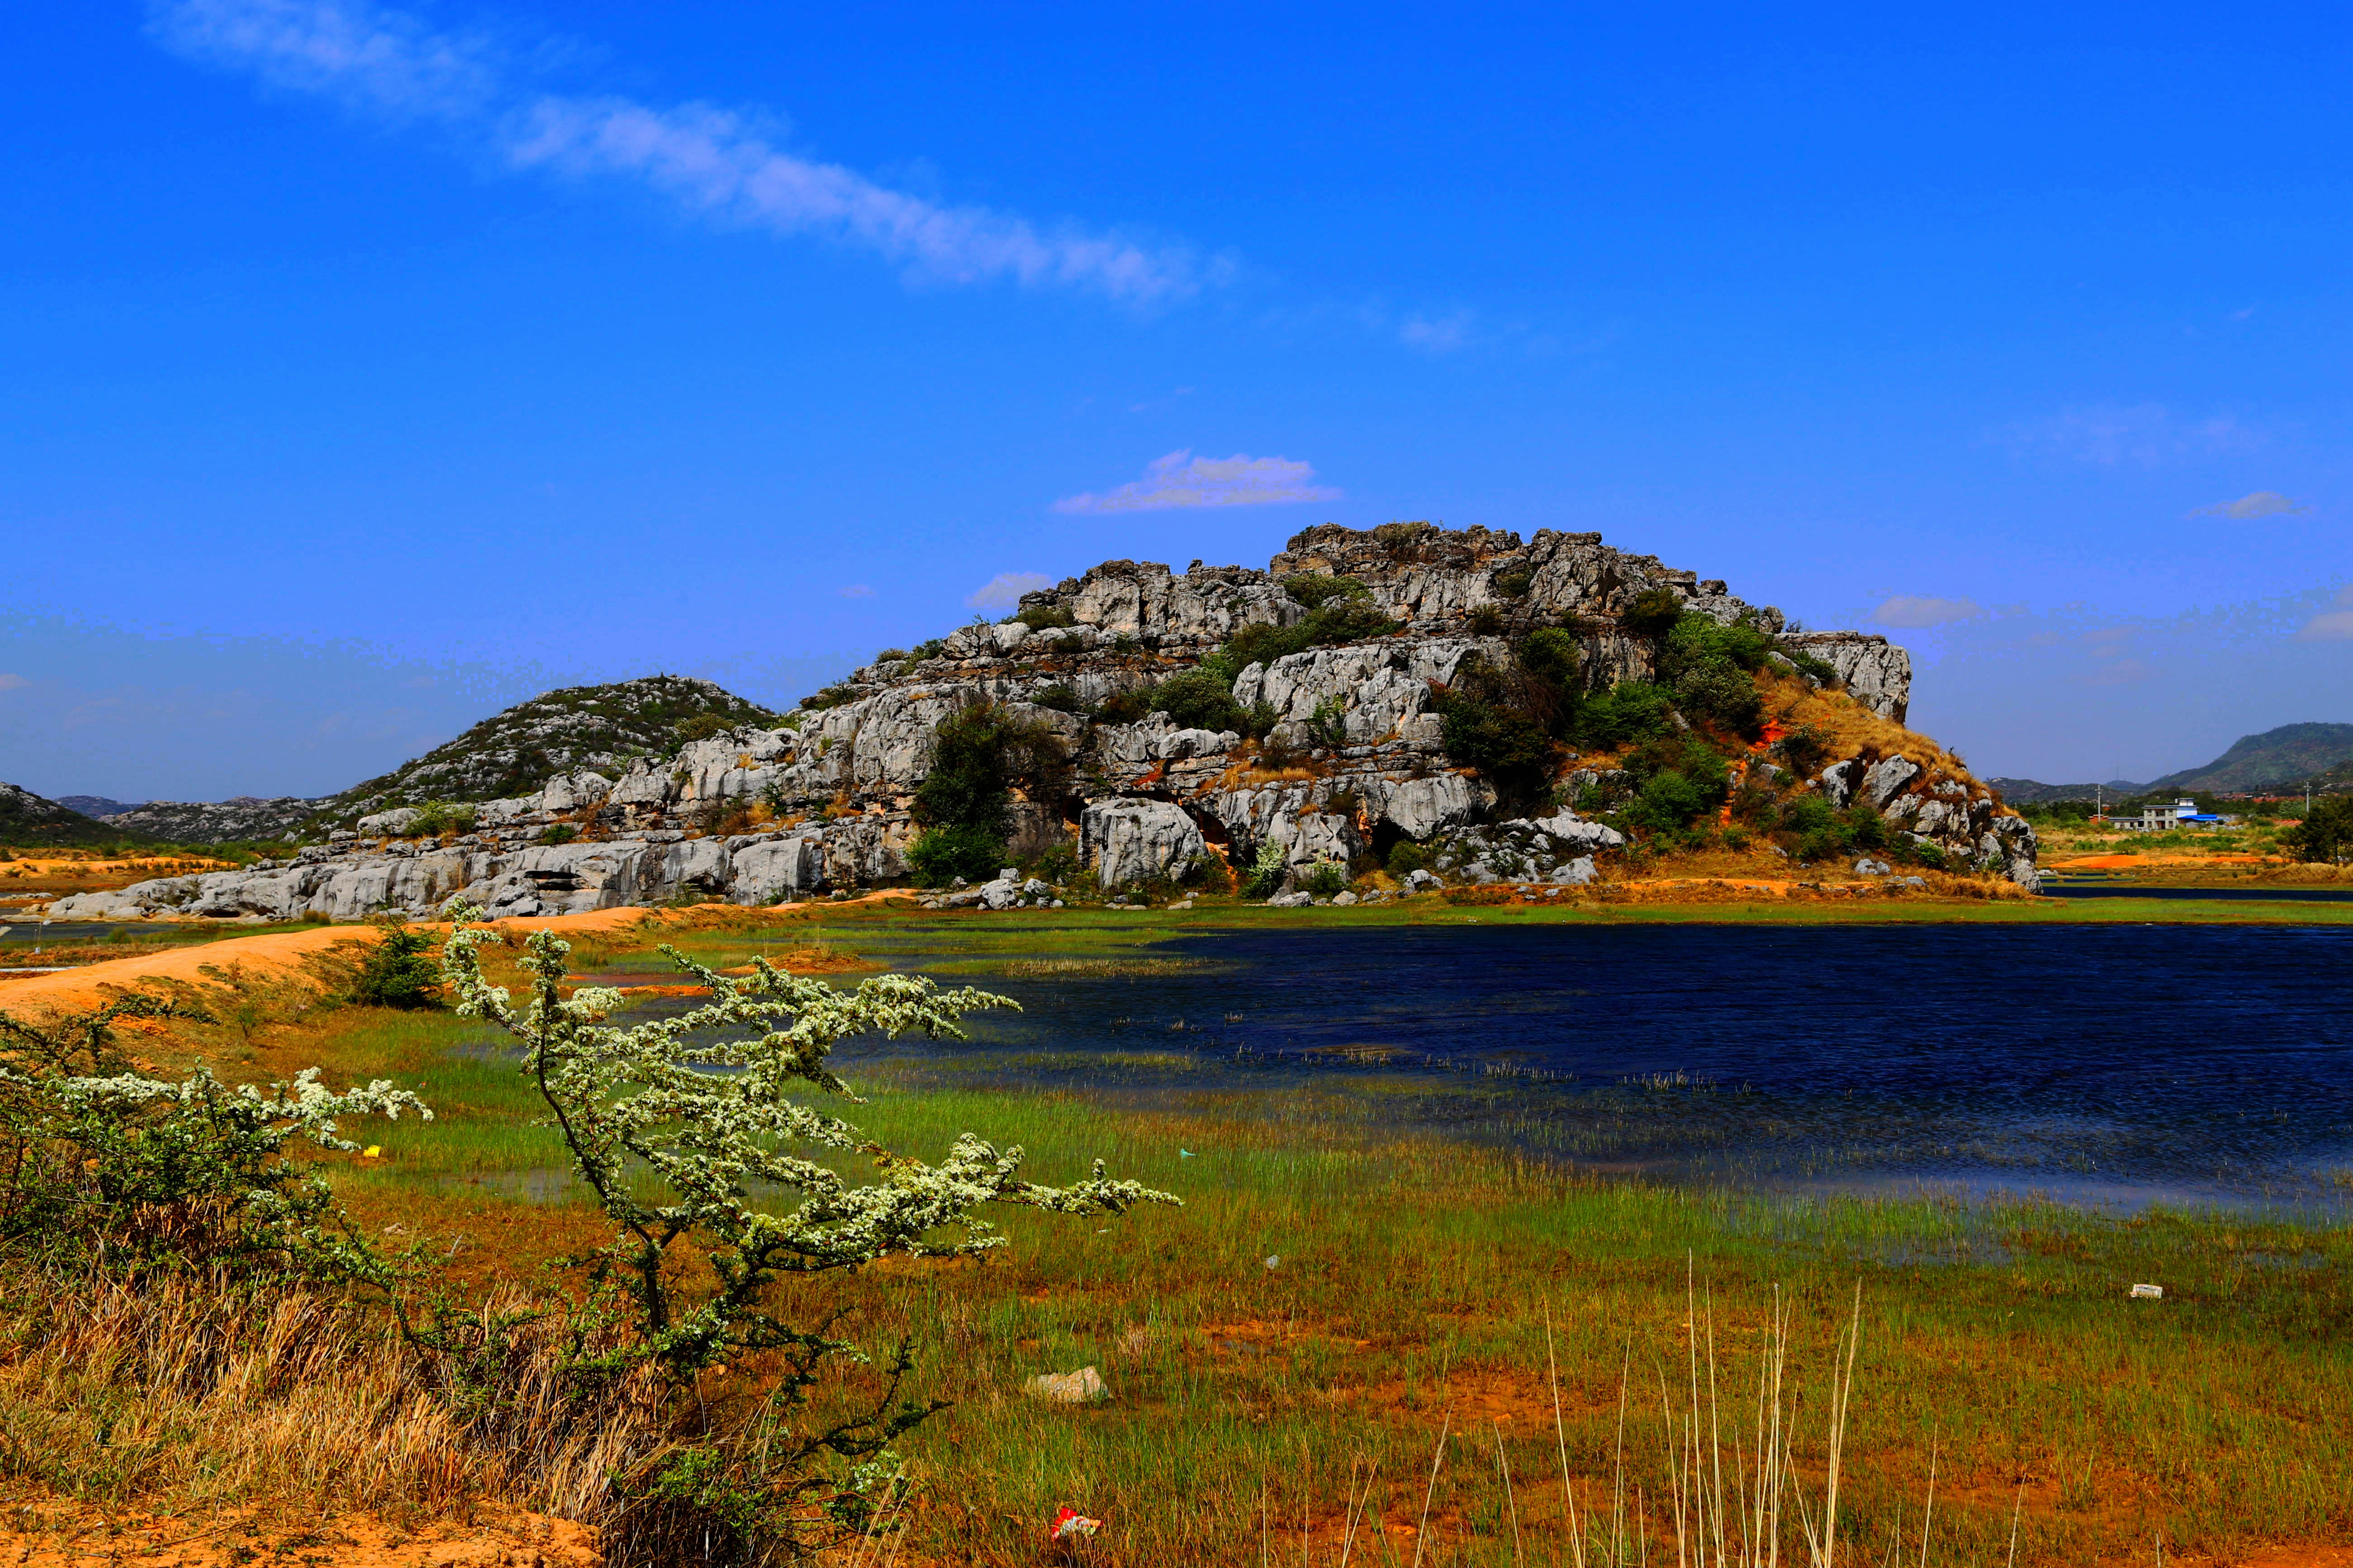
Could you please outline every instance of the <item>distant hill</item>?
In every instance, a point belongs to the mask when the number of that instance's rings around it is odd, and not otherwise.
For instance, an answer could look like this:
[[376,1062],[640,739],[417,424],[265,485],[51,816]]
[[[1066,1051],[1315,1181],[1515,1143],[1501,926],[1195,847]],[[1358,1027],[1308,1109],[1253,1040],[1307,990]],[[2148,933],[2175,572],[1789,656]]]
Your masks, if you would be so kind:
[[2151,790],[2242,792],[2293,785],[2353,758],[2353,724],[2309,722],[2286,725],[2241,739],[2214,762],[2159,777],[2146,787]]
[[284,838],[332,798],[279,797],[268,799],[242,795],[216,803],[150,802],[104,816],[103,820],[111,826],[176,844],[211,844]]
[[668,755],[682,742],[681,724],[708,715],[726,725],[776,725],[779,716],[704,679],[664,675],[547,692],[493,715],[438,749],[322,802],[305,832],[347,824],[369,813],[438,800],[478,801],[537,793],[555,773],[585,768],[613,775],[637,755]]
[[126,837],[123,832],[14,784],[0,783],[0,845],[14,847],[60,847],[118,842]]
[[132,810],[141,803],[125,803],[93,795],[74,795],[57,797],[56,804],[92,818],[103,818]]
[[2094,799],[2103,790],[2109,799],[2169,793],[2245,793],[2274,790],[2289,794],[2311,779],[2323,785],[2347,776],[2331,771],[2353,763],[2353,724],[2306,722],[2291,724],[2242,738],[2213,762],[2168,774],[2144,784],[2116,779],[2104,784],[2052,784],[2026,779],[1995,777],[1986,781],[2013,805]]
[[2111,801],[2143,794],[2152,786],[2119,780],[2098,784],[2048,784],[2027,779],[1994,777],[1985,781],[2013,806],[2078,800],[2096,800],[2104,796]]

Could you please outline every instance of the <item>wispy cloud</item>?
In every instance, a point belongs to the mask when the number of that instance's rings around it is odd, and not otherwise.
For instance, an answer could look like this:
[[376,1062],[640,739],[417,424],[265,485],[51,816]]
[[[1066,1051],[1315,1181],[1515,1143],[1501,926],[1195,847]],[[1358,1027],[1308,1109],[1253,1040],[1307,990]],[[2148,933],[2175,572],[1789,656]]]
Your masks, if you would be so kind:
[[1953,599],[1922,595],[1897,595],[1888,598],[1872,612],[1872,619],[1879,624],[1898,628],[1927,628],[1974,618],[1986,613],[1983,607],[1971,598]]
[[2325,610],[2312,617],[2296,633],[2298,639],[2313,641],[2353,640],[2353,586],[2338,591],[2334,601],[2334,607]]
[[2300,515],[2311,512],[2311,506],[2278,493],[2265,490],[2259,490],[2232,501],[2218,503],[2197,509],[2189,514],[2191,518],[2216,517],[2240,521],[2251,521],[2278,515]]
[[2264,433],[2226,414],[2188,419],[2158,404],[2126,406],[2105,405],[2071,406],[2046,419],[2013,425],[2000,434],[2014,451],[2052,453],[2106,468],[2127,463],[2150,468],[2175,460],[2251,450],[2264,444]]
[[1313,466],[1279,457],[1253,458],[1240,453],[1226,458],[1194,458],[1189,449],[1178,449],[1149,463],[1143,479],[1102,494],[1086,492],[1055,501],[1054,510],[1068,513],[1108,513],[1182,508],[1294,503],[1340,499],[1340,489],[1313,484]]
[[11,673],[0,672],[0,691],[17,689],[28,686],[31,682],[22,676]]
[[1010,608],[1017,606],[1024,594],[1050,586],[1055,580],[1036,573],[1000,573],[969,595],[966,601],[968,606],[976,609]]
[[846,598],[861,598],[873,596],[875,591],[871,585],[860,584],[842,586],[835,590],[838,595]]
[[618,97],[566,96],[537,90],[501,45],[486,34],[436,31],[415,16],[360,0],[158,0],[152,11],[153,34],[179,54],[249,75],[280,89],[334,100],[356,112],[396,122],[434,121],[467,134],[512,170],[634,180],[717,222],[786,235],[814,235],[881,257],[916,281],[974,283],[999,279],[1092,289],[1124,302],[1147,303],[1185,296],[1215,273],[1184,251],[1065,225],[1044,229],[1022,217],[975,205],[951,205],[888,187],[849,169],[784,151],[778,120],[697,103],[661,108]]
[[1459,310],[1435,320],[1419,314],[1409,315],[1398,327],[1398,339],[1408,345],[1432,353],[1449,353],[1467,346],[1472,342],[1473,323],[1469,312]]

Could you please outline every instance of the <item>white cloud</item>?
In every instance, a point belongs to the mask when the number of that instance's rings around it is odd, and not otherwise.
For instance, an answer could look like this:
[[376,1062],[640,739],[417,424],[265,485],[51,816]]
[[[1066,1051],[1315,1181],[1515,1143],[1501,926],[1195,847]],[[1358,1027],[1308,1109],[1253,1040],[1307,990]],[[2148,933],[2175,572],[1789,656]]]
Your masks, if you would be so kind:
[[25,678],[12,673],[0,672],[0,690],[11,690],[24,688],[32,683]]
[[838,595],[846,598],[860,598],[873,596],[875,590],[870,585],[861,584],[842,586],[836,590]]
[[2228,415],[2185,420],[2158,404],[2125,406],[2106,405],[2069,406],[2048,419],[2009,426],[2003,437],[2015,450],[2051,452],[2107,468],[2126,463],[2152,468],[2177,459],[2252,450],[2264,443],[2264,434]]
[[976,609],[1009,608],[1016,607],[1024,594],[1052,585],[1054,579],[1034,573],[1000,573],[971,595],[966,601],[968,606]]
[[1241,453],[1227,458],[1196,458],[1187,448],[1166,455],[1148,465],[1144,478],[1103,494],[1082,493],[1055,501],[1054,510],[1068,513],[1104,513],[1215,506],[1293,503],[1340,499],[1340,489],[1310,484],[1315,474],[1311,465],[1277,457],[1251,458]]
[[503,52],[483,35],[437,33],[414,16],[359,0],[160,0],[152,12],[155,35],[181,54],[252,74],[274,87],[335,99],[355,111],[400,121],[432,120],[470,133],[513,169],[633,179],[716,221],[790,235],[812,234],[877,254],[917,280],[970,283],[999,279],[1092,289],[1117,300],[1145,303],[1194,292],[1201,279],[1189,254],[1063,225],[1046,231],[1014,215],[942,203],[886,187],[853,171],[782,151],[776,121],[698,103],[665,108],[618,98],[547,94],[516,81]]
[[2321,612],[2305,624],[2295,635],[2300,640],[2353,640],[2353,586],[2338,591],[2334,602],[2337,607]]
[[1463,348],[1472,341],[1472,320],[1467,312],[1458,311],[1443,318],[1431,320],[1417,314],[1407,318],[1398,330],[1398,336],[1407,345],[1434,353],[1446,353]]
[[1951,599],[1922,595],[1893,595],[1872,612],[1872,619],[1881,625],[1902,628],[1927,628],[1977,617],[1986,613],[1981,605],[1970,598]]
[[2232,501],[2220,503],[2198,509],[2188,514],[2192,518],[2211,516],[2239,521],[2249,521],[2279,515],[2298,515],[2311,512],[2312,507],[2275,492],[2260,490]]

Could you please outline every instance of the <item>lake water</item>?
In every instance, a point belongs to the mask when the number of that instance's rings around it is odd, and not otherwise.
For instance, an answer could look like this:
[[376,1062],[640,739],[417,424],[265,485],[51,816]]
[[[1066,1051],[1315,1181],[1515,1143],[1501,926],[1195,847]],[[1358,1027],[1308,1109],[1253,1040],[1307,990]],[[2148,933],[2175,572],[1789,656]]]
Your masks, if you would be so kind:
[[[1789,1190],[2011,1192],[2133,1208],[2156,1200],[2339,1213],[2353,1197],[2353,932],[2323,927],[1460,927],[1202,933],[1144,950],[1176,971],[984,979],[1027,1011],[976,1016],[972,1040],[860,1051],[978,1080],[1055,1084],[1147,1103],[1240,1089],[1320,1089],[1377,1117],[1529,1149],[1591,1168]],[[920,938],[899,962],[923,968]]]

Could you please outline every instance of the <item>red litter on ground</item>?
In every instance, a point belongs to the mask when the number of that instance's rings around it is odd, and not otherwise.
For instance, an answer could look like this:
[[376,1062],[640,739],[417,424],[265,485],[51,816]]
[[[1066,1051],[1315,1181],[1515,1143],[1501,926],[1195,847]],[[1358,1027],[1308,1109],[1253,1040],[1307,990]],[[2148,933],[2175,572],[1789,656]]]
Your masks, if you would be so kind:
[[1049,1538],[1050,1543],[1065,1543],[1094,1536],[1102,1527],[1102,1521],[1080,1515],[1075,1510],[1066,1506],[1060,1509],[1050,1529]]

